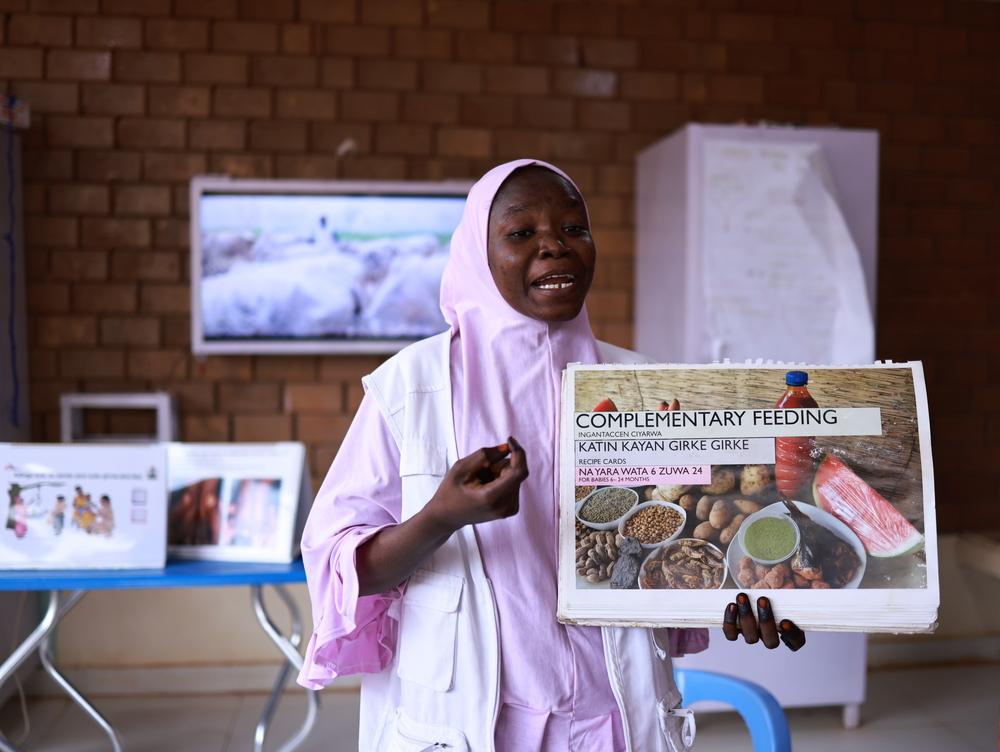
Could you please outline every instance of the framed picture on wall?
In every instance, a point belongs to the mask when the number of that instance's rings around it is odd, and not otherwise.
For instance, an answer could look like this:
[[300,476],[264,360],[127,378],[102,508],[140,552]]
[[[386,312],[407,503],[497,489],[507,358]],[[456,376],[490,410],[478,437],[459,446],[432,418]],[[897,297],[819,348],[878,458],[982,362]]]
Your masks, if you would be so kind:
[[167,536],[169,553],[177,557],[211,560],[255,562],[287,562],[297,558],[302,527],[312,498],[304,446],[298,442],[196,444],[175,442],[168,444],[168,491]]

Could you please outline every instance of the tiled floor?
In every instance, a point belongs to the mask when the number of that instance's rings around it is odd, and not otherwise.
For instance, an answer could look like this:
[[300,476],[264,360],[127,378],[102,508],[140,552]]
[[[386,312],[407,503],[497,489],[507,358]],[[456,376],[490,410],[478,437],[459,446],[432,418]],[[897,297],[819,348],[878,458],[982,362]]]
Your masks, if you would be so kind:
[[[871,672],[861,728],[848,731],[841,728],[838,708],[789,710],[794,749],[809,752],[857,751],[890,752],[992,752],[998,750],[998,719],[1000,715],[1000,666]],[[264,700],[262,695],[213,695],[182,698],[170,697],[102,698],[96,703],[120,731],[127,752],[242,752],[252,750],[254,728]],[[31,731],[19,747],[27,752],[88,752],[111,748],[87,716],[66,700],[39,700],[30,705]],[[357,695],[352,692],[330,692],[323,694],[323,705],[315,733],[302,748],[306,752],[345,752],[357,750]],[[703,713],[698,716],[697,752],[731,752],[750,749],[749,739],[741,720],[732,713]],[[294,694],[282,704],[273,728],[274,739],[282,740],[291,734],[305,713],[304,695]],[[15,742],[21,729],[17,705],[10,703],[0,711],[0,728]],[[278,748],[273,739],[267,750]]]

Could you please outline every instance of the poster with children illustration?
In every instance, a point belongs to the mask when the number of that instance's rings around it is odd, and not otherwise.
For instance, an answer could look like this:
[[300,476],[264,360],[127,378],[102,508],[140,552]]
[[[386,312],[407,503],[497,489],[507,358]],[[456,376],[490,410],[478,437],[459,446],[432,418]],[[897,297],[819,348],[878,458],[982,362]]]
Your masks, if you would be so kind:
[[166,564],[165,526],[166,522],[165,449],[159,445],[0,444],[0,485],[4,524],[0,529],[0,569],[159,568]]
[[812,629],[924,633],[934,627],[938,603],[937,550],[929,425],[922,367],[918,362],[851,367],[751,365],[659,366],[570,366],[565,375],[562,413],[559,616],[574,623],[718,626],[724,606],[743,590],[754,598],[765,593],[787,618]]
[[170,554],[188,558],[237,561],[290,562],[297,554],[302,525],[311,500],[304,445],[296,442],[278,443],[206,444],[172,443],[168,445],[168,541]]

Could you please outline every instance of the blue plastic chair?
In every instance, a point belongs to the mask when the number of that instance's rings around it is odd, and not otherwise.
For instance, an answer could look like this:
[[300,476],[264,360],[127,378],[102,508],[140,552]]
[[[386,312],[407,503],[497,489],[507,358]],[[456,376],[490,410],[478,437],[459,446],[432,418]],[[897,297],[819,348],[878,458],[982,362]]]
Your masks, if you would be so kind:
[[709,671],[677,668],[674,672],[677,686],[682,695],[685,707],[702,700],[710,700],[730,705],[738,711],[749,729],[754,752],[791,752],[791,740],[787,719],[781,707],[773,695],[765,688],[755,683],[732,676]]

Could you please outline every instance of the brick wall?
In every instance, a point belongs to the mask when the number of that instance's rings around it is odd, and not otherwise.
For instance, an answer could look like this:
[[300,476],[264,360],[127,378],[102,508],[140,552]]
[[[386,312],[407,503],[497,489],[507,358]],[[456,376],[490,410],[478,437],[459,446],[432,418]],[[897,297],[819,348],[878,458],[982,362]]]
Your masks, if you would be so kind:
[[[35,119],[24,149],[34,439],[56,440],[58,394],[76,390],[171,390],[179,401],[185,440],[302,440],[309,443],[314,474],[325,470],[360,398],[358,378],[378,362],[370,358],[300,357],[216,357],[198,361],[190,355],[186,181],[199,172],[295,178],[472,178],[499,160],[532,154],[559,163],[579,181],[591,204],[602,260],[590,307],[597,334],[622,345],[631,343],[632,163],[635,151],[689,121],[728,122],[743,119],[876,128],[882,133],[878,337],[880,357],[924,359],[932,403],[941,528],[950,530],[1000,525],[1000,354],[1000,309],[995,303],[1000,267],[991,254],[999,235],[1000,3],[933,0],[763,0],[551,2],[530,0],[0,0],[0,84],[32,104]],[[98,416],[105,430],[128,430],[134,418],[127,413]],[[347,136],[358,142],[358,153],[339,160],[335,150]],[[981,494],[962,493],[969,476],[985,479]]]

